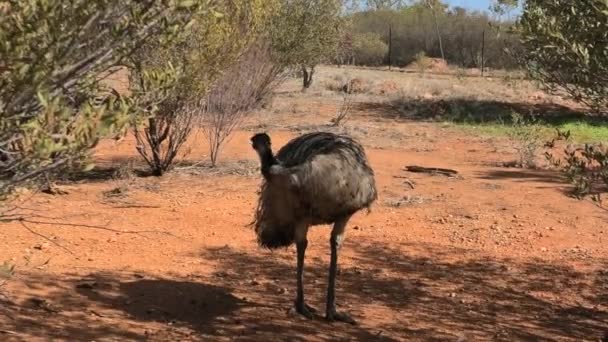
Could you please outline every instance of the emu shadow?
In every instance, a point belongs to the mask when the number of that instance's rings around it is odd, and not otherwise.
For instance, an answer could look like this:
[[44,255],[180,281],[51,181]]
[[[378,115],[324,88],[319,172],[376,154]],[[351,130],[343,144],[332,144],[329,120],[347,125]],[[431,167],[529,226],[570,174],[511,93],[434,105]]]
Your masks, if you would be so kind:
[[[470,340],[598,340],[608,329],[608,315],[605,288],[597,272],[592,269],[577,270],[569,266],[549,263],[541,260],[517,260],[488,258],[469,250],[430,244],[404,244],[390,247],[380,242],[358,243],[348,239],[342,250],[355,251],[349,266],[342,265],[337,287],[338,305],[343,304],[363,326],[368,318],[367,307],[382,308],[392,313],[391,318],[373,317],[375,322],[380,321],[379,328],[367,330],[336,325],[333,331],[314,322],[297,322],[299,331],[286,329],[281,323],[258,326],[258,336],[280,336],[287,339],[311,333],[332,339],[339,339],[347,336],[359,339],[377,336],[390,340],[455,340],[459,338]],[[256,279],[259,285],[251,286],[256,301],[284,310],[292,305],[295,287],[295,256],[290,253],[244,253],[228,248],[203,251],[203,257],[216,260],[220,269],[230,270],[236,278]],[[308,255],[305,277],[305,288],[307,299],[311,305],[322,308],[325,295],[327,260],[322,261],[313,255]],[[605,265],[607,260],[594,260],[594,266]],[[219,281],[226,286],[232,285],[229,277]],[[283,286],[287,291],[276,291]]]

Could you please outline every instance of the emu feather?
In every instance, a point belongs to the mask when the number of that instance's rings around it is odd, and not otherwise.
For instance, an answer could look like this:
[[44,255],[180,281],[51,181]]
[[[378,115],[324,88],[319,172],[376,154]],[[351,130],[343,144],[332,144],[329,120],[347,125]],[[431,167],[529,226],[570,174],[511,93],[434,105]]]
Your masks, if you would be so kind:
[[303,221],[313,225],[333,223],[337,219],[354,213],[363,208],[368,208],[377,198],[374,175],[361,145],[348,136],[322,132],[305,134],[291,141],[278,151],[275,164],[269,167],[269,172],[263,183],[256,213],[255,227],[260,245],[270,248],[287,247],[294,242],[294,230],[297,223]]

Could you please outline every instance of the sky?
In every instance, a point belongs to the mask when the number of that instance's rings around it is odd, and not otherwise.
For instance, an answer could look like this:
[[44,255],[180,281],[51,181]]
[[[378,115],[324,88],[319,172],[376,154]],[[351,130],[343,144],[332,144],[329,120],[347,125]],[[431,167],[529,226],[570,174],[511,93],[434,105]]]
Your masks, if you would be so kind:
[[451,6],[457,6],[469,9],[487,11],[493,2],[492,0],[443,0]]

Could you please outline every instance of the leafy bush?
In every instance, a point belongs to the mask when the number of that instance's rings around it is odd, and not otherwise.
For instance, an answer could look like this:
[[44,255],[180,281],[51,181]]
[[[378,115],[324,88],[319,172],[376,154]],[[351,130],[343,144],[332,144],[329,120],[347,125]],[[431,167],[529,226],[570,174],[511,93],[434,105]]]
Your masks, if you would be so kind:
[[365,33],[354,36],[353,43],[353,52],[356,57],[355,63],[362,65],[377,66],[382,64],[387,56],[388,52],[388,45],[382,41],[380,35],[373,33]]
[[[563,157],[558,157],[550,152],[546,152],[546,157],[555,167],[559,168],[570,183],[574,186],[573,191],[574,195],[579,198],[590,196],[601,205],[603,199],[602,194],[608,192],[608,146],[601,144],[586,144],[582,147],[578,147],[568,144],[563,151]],[[570,137],[570,132],[560,132],[558,129],[557,136],[549,145],[553,148],[556,141],[563,140],[568,141]]]
[[545,87],[552,91],[563,91],[575,100],[585,104],[600,112],[608,111],[608,50],[606,46],[608,39],[608,2],[604,0],[571,1],[567,0],[527,0],[525,4],[519,28],[525,50],[523,61],[532,76],[542,82]]
[[180,0],[172,1],[150,0],[75,0],[71,1],[51,0],[13,0],[3,2],[0,12],[0,195],[5,194],[14,186],[70,167],[89,168],[86,158],[91,148],[103,137],[121,132],[129,121],[130,103],[102,85],[99,76],[120,65],[143,44],[155,42],[161,44],[172,41],[197,14],[203,17],[211,14],[216,5],[206,0]]

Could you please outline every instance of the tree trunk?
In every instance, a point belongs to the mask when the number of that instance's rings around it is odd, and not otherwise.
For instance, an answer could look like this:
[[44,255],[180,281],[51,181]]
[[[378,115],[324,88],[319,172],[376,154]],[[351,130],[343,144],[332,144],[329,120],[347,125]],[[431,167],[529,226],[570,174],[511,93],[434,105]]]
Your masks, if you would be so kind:
[[392,27],[393,26],[389,25],[389,29],[388,48],[388,62],[389,70],[391,70],[392,64]]
[[310,67],[309,71],[306,66],[302,65],[303,86],[303,90],[309,89],[312,84],[313,80],[314,68],[314,66]]
[[439,44],[439,47],[442,59],[445,60],[445,57],[443,48],[442,39],[439,28],[438,22],[437,15],[433,6],[429,1],[428,5],[431,10],[433,17],[437,36]]
[[484,76],[485,58],[485,30],[484,28],[482,35],[481,54],[481,74],[482,78]]

